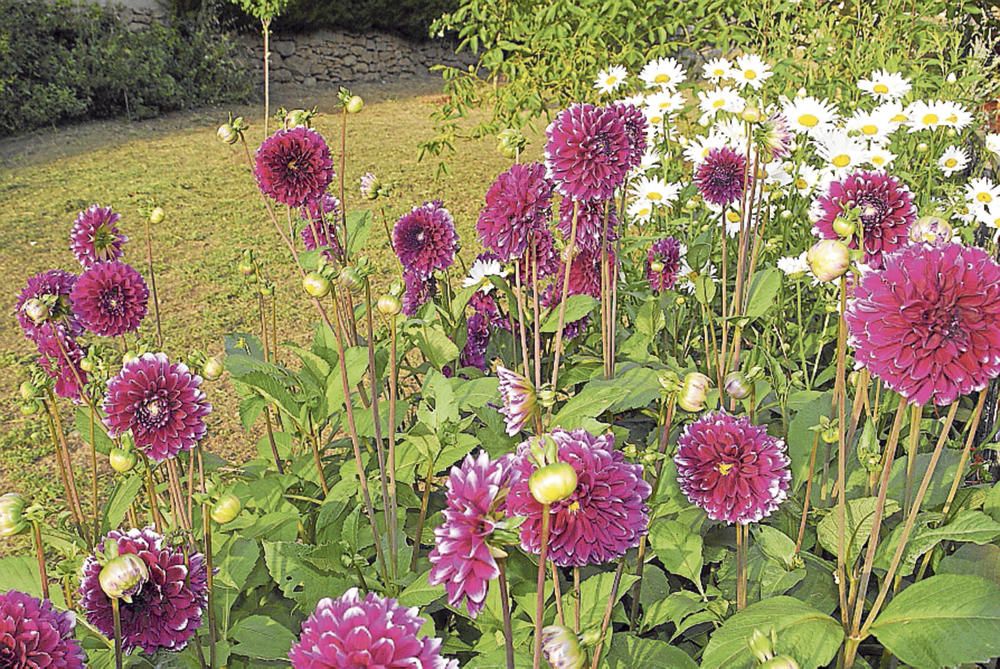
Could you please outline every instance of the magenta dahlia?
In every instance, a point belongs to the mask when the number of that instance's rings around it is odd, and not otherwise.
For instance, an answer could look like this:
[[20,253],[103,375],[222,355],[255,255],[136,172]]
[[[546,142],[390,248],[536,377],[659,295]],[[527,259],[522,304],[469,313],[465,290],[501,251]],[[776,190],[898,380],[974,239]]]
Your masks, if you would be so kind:
[[574,104],[559,113],[546,130],[547,140],[545,149],[547,174],[562,195],[578,200],[605,199],[612,197],[616,189],[622,185],[629,169],[632,147],[625,124],[617,111],[588,104]]
[[611,244],[617,239],[618,220],[615,205],[609,200],[601,200],[573,201],[565,197],[560,204],[557,228],[568,245],[571,236],[574,213],[574,204],[576,209],[576,227],[575,248],[595,252],[600,249],[602,243]]
[[417,608],[404,608],[394,599],[383,598],[374,593],[369,593],[362,599],[357,589],[353,587],[338,599],[324,598],[318,604],[314,613],[303,623],[301,635],[288,654],[293,669],[362,669],[366,668],[405,669],[458,669],[457,661],[444,658],[440,655],[441,640],[418,635],[425,619],[419,617]]
[[[596,298],[600,298],[602,280],[601,251],[589,251],[583,250],[575,255],[570,267],[568,295],[589,295]],[[614,282],[617,272],[616,257],[612,249],[608,249],[607,253],[608,263],[609,280]],[[560,283],[559,289],[563,288]]]
[[428,578],[431,584],[445,584],[449,603],[457,607],[464,601],[470,616],[475,618],[484,605],[490,581],[499,575],[497,564],[487,540],[504,516],[501,492],[508,482],[510,467],[509,456],[492,462],[487,452],[481,451],[477,456],[467,455],[461,466],[452,467],[447,484],[447,507],[443,512],[444,522],[434,530],[436,545],[428,557],[433,566]]
[[761,153],[765,154],[764,161],[784,158],[790,155],[793,139],[793,135],[787,119],[783,114],[777,112],[772,114],[760,124],[755,131],[754,138]]
[[55,381],[54,390],[57,395],[66,399],[77,400],[81,399],[81,384],[87,384],[88,376],[80,364],[85,355],[74,338],[69,336],[61,325],[50,322],[44,324],[36,331],[35,340],[39,356],[38,362],[47,375]]
[[71,230],[71,250],[84,268],[88,268],[95,263],[115,260],[123,256],[122,247],[129,239],[118,230],[117,223],[121,217],[109,207],[101,207],[94,205],[79,213]]
[[119,261],[94,263],[77,279],[70,296],[74,313],[81,323],[90,331],[102,336],[114,337],[137,330],[147,311],[149,291],[140,273],[129,265]]
[[521,278],[522,284],[529,285],[532,281],[533,266],[537,267],[537,276],[539,280],[560,273],[562,265],[559,252],[555,245],[555,237],[549,228],[543,228],[536,231],[532,236],[529,242],[529,250],[516,262]]
[[264,141],[257,151],[255,173],[261,191],[275,200],[290,207],[300,207],[322,196],[334,177],[333,163],[328,146],[320,134],[304,125],[286,130],[279,130]]
[[666,237],[653,243],[647,253],[646,270],[646,276],[652,290],[658,293],[668,290],[674,286],[680,269],[681,259],[681,244],[672,237]]
[[[583,430],[566,431],[557,428],[549,435],[557,444],[559,461],[571,464],[576,472],[578,481],[576,490],[570,497],[551,506],[550,557],[559,566],[581,566],[606,563],[622,556],[630,549],[638,545],[640,538],[646,531],[649,519],[646,501],[651,493],[651,487],[644,479],[641,465],[627,462],[621,452],[616,450],[614,436],[610,433],[596,437]],[[527,483],[536,466],[531,455],[529,442],[522,442],[515,455],[511,486],[506,505],[508,516],[525,516],[519,532],[523,550],[538,554],[540,548],[542,505],[534,499]]]
[[[181,549],[170,546],[163,537],[150,528],[123,531],[113,530],[98,544],[102,549],[109,540],[117,543],[119,554],[133,553],[143,560],[148,570],[148,579],[131,598],[131,602],[120,600],[120,606],[123,650],[130,653],[138,648],[151,655],[159,650],[178,651],[184,648],[202,624],[202,616],[207,606],[207,571],[203,555],[195,552],[186,554]],[[80,604],[89,622],[108,638],[114,638],[112,603],[101,587],[99,580],[102,565],[94,554],[84,560],[80,590]]]
[[747,177],[746,157],[726,146],[710,150],[704,160],[696,167],[694,180],[702,196],[707,202],[719,206],[726,206],[741,199]]
[[200,386],[202,378],[192,374],[184,364],[170,362],[164,353],[147,353],[125,365],[118,375],[109,380],[103,406],[106,416],[104,420],[110,435],[114,437],[131,431],[136,447],[154,461],[159,462],[193,448],[206,432],[205,418],[212,410]]
[[[815,206],[819,215],[812,230],[817,237],[828,239],[838,239],[839,235],[833,230],[835,220],[856,208],[863,228],[865,263],[877,269],[882,266],[883,256],[907,244],[910,225],[915,221],[917,212],[913,202],[913,195],[898,179],[881,172],[854,172],[843,179],[831,183],[826,194],[818,198]],[[856,235],[850,242],[850,248],[859,248]]]
[[648,120],[641,110],[632,104],[618,102],[611,105],[609,109],[617,113],[623,124],[629,143],[629,155],[627,163],[629,169],[639,166],[647,147]]
[[11,590],[0,594],[0,667],[15,669],[84,669],[87,656],[73,636],[76,621],[74,613],[57,611],[48,600],[41,600],[19,591]]
[[857,285],[845,316],[856,361],[912,403],[946,405],[963,395],[982,389],[1000,373],[1000,266],[981,249],[950,243],[939,246],[918,243],[886,256],[884,268],[864,274]]
[[416,276],[427,278],[436,270],[446,269],[453,263],[458,246],[458,238],[452,216],[440,202],[434,201],[415,208],[397,221],[393,231],[393,243],[395,251],[405,271]]
[[506,429],[508,435],[512,436],[520,432],[539,410],[535,388],[531,382],[524,376],[502,366],[498,366],[497,371],[499,386],[499,391],[502,401],[500,412],[505,417]]
[[551,215],[551,186],[545,175],[545,167],[539,163],[516,164],[497,177],[486,193],[486,204],[478,217],[477,232],[484,247],[495,252],[502,262],[520,258],[528,247],[531,238],[536,232],[545,227]]
[[323,193],[322,195],[309,201],[300,208],[300,217],[306,221],[336,221],[340,216],[340,202],[337,198],[327,193]]
[[25,304],[30,300],[39,299],[48,307],[49,315],[48,321],[55,322],[63,326],[69,336],[74,337],[83,333],[83,327],[73,313],[70,297],[78,275],[56,269],[38,274],[29,278],[25,287],[18,296],[15,307],[17,319],[26,337],[34,340],[41,323],[35,323],[24,310]]
[[404,292],[402,298],[402,310],[405,316],[414,316],[420,308],[434,297],[436,293],[436,281],[433,277],[425,278],[414,273],[404,271],[403,277],[404,281]]
[[679,486],[691,503],[703,509],[712,520],[743,524],[759,521],[773,513],[787,496],[791,475],[784,442],[767,434],[766,428],[752,423],[745,417],[736,417],[720,412],[710,412],[689,425],[679,439],[675,459]]

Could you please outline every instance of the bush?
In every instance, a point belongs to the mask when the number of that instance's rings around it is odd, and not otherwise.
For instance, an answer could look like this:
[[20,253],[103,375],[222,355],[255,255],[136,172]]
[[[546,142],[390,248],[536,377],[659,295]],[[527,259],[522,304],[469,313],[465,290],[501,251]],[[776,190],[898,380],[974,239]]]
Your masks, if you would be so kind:
[[246,98],[250,89],[249,78],[233,65],[234,45],[214,25],[209,12],[176,21],[171,25],[154,24],[144,30],[130,30],[113,8],[38,0],[0,0],[0,10],[7,19],[0,30],[0,133],[7,135],[72,120],[127,115],[131,118],[144,118],[194,105]]

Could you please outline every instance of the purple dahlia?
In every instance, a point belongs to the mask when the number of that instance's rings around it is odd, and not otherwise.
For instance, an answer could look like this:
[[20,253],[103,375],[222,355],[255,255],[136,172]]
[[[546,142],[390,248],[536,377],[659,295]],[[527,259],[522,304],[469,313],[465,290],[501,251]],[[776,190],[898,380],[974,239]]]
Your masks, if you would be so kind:
[[25,303],[33,299],[39,299],[48,306],[50,315],[48,320],[56,322],[64,327],[69,336],[74,337],[83,333],[83,327],[73,313],[70,297],[78,275],[56,269],[38,274],[29,278],[25,287],[18,296],[15,307],[17,319],[26,337],[34,340],[41,323],[34,323],[24,311]]
[[49,601],[41,600],[19,591],[12,590],[0,594],[0,667],[15,669],[84,669],[87,656],[73,636],[76,621],[73,612],[61,612],[55,609]]
[[71,250],[84,268],[88,268],[95,263],[116,260],[123,255],[122,247],[129,239],[119,231],[117,226],[120,216],[109,207],[101,207],[94,205],[79,213],[71,230]]
[[727,146],[710,150],[702,162],[698,164],[695,171],[694,180],[702,196],[707,202],[719,206],[727,206],[741,199],[747,177],[746,158]]
[[320,134],[304,125],[286,130],[279,130],[263,142],[256,154],[255,176],[261,191],[275,200],[290,207],[300,207],[322,196],[334,177],[333,163],[328,146]]
[[301,635],[288,654],[293,669],[363,669],[367,667],[391,669],[458,669],[457,661],[444,658],[440,655],[441,640],[419,635],[423,622],[416,608],[403,608],[396,600],[383,598],[374,593],[368,593],[363,599],[355,587],[337,599],[325,598],[319,602],[315,611],[303,624]]
[[948,405],[961,396],[983,388],[1000,373],[1000,266],[981,249],[952,243],[937,246],[918,242],[886,256],[884,268],[864,274],[856,287],[845,316],[856,361],[912,403]]
[[401,217],[397,222],[393,231],[393,246],[405,272],[419,277],[428,278],[437,270],[444,270],[453,264],[458,245],[458,238],[452,216],[439,201],[425,203]]
[[[160,650],[181,651],[193,637],[202,623],[202,616],[207,606],[207,571],[203,555],[195,552],[186,555],[183,551],[168,544],[163,537],[150,528],[122,531],[112,530],[99,545],[103,548],[109,540],[117,542],[119,554],[135,554],[146,564],[149,578],[131,598],[131,602],[120,600],[123,650],[130,653],[138,648],[151,655]],[[89,622],[108,638],[114,638],[112,602],[100,586],[99,577],[103,565],[92,554],[84,560],[80,594],[80,604]]]
[[159,462],[175,456],[182,451],[190,451],[206,433],[205,417],[212,411],[200,386],[202,378],[192,374],[184,364],[170,362],[164,353],[147,353],[125,365],[118,375],[109,380],[103,406],[106,416],[104,421],[112,438],[131,431],[136,447],[154,461]]
[[481,451],[477,456],[467,455],[461,466],[452,467],[447,484],[447,507],[443,512],[444,522],[434,530],[435,546],[429,556],[432,567],[429,577],[431,585],[445,584],[449,603],[457,607],[464,601],[471,617],[475,618],[484,605],[490,581],[500,575],[497,563],[487,541],[498,523],[504,516],[501,492],[508,482],[510,467],[509,456],[492,462],[487,453]]
[[402,310],[405,316],[414,316],[420,308],[434,297],[436,293],[436,280],[432,277],[426,278],[410,272],[404,272],[403,276],[405,289],[402,298]]
[[539,280],[557,273],[561,271],[561,262],[559,252],[556,248],[554,234],[547,228],[536,230],[529,243],[529,249],[516,263],[523,284],[527,285],[532,282],[533,266],[536,266]]
[[574,104],[558,114],[546,130],[547,140],[545,149],[547,174],[562,195],[578,200],[609,199],[623,183],[630,166],[632,146],[625,124],[617,111],[588,104]]
[[759,521],[773,513],[787,496],[791,474],[784,441],[769,435],[764,427],[751,423],[747,417],[736,417],[720,412],[711,412],[689,424],[679,439],[675,460],[679,485],[689,501],[704,510],[712,520],[743,524]]
[[492,325],[489,316],[478,312],[471,315],[467,320],[467,335],[466,342],[461,353],[459,362],[461,366],[477,368],[484,372],[489,369],[486,358],[486,354],[490,339]]
[[659,293],[668,290],[674,286],[680,269],[681,259],[681,244],[672,237],[666,237],[653,243],[647,253],[646,270],[646,276],[652,290]]
[[[638,545],[640,538],[646,531],[649,519],[646,501],[651,493],[651,487],[644,479],[641,465],[629,463],[615,447],[614,436],[610,433],[596,437],[583,430],[566,431],[557,428],[549,435],[557,444],[559,461],[571,464],[577,475],[577,488],[570,497],[551,506],[551,530],[548,555],[559,566],[581,566],[606,563],[622,556],[630,549]],[[506,504],[508,516],[525,516],[520,531],[522,549],[536,554],[540,551],[542,506],[530,493],[528,481],[535,467],[528,442],[523,442],[517,449],[513,465],[514,473]]]
[[573,201],[569,199],[562,199],[559,209],[559,219],[556,226],[568,245],[572,232],[572,227],[575,207],[576,223],[575,249],[581,249],[592,252],[598,251],[603,243],[612,244],[617,238],[618,219],[614,203],[608,200]]
[[506,262],[523,256],[533,235],[545,227],[551,215],[552,188],[545,176],[545,167],[539,163],[516,164],[496,178],[486,194],[486,204],[480,214],[477,224],[477,231],[484,247],[496,253],[500,260]]
[[[845,178],[831,183],[826,194],[817,199],[816,206],[820,216],[814,225],[813,231],[816,236],[826,239],[838,239],[839,235],[834,230],[833,226],[836,219],[856,209],[863,227],[865,263],[877,269],[882,267],[884,255],[892,252],[907,244],[910,225],[915,221],[917,212],[913,202],[913,195],[898,179],[881,172],[862,172],[853,173]],[[858,248],[858,240],[856,235],[850,242],[850,248]]]
[[88,379],[87,373],[83,370],[80,363],[84,357],[84,353],[74,338],[70,337],[62,326],[51,322],[43,324],[37,331],[35,338],[39,356],[38,362],[47,375],[55,381],[54,390],[58,396],[75,401],[81,399],[82,384],[86,384]]
[[629,143],[629,154],[627,164],[629,169],[637,167],[641,164],[642,159],[647,147],[648,120],[643,112],[634,105],[620,102],[611,105],[609,109],[617,113],[623,124]]
[[88,330],[102,336],[113,337],[137,330],[147,311],[149,291],[143,277],[131,266],[119,261],[97,263],[91,266],[77,279],[70,297],[75,315]]

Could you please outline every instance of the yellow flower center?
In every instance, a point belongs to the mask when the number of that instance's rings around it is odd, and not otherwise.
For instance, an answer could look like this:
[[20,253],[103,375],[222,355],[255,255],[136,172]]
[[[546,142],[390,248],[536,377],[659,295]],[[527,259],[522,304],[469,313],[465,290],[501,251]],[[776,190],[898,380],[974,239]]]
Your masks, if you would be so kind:
[[863,126],[862,125],[861,130],[864,134],[869,136],[874,135],[878,132],[878,127],[873,124],[867,124]]
[[954,158],[949,158],[944,161],[944,163],[945,167],[952,168],[954,168],[958,163],[958,161]]
[[845,154],[841,154],[832,158],[831,162],[835,167],[839,168],[843,168],[848,166],[852,162],[849,156]]
[[729,222],[735,223],[740,221],[740,215],[736,212],[731,210],[726,212],[726,217]]
[[757,74],[754,70],[750,69],[752,70],[746,70],[744,73],[744,77],[749,80],[753,80],[757,78]]
[[718,463],[717,468],[718,472],[723,476],[725,476],[734,468],[734,463]]
[[957,115],[953,113],[945,118],[946,122],[954,124],[958,121]]
[[651,201],[655,202],[663,199],[663,195],[659,192],[655,191],[650,191],[652,192],[647,193],[646,198]]
[[811,128],[816,126],[819,122],[818,117],[812,114],[807,113],[800,115],[798,120],[801,125]]
[[886,160],[884,156],[876,155],[871,158],[871,162],[875,165],[880,166],[884,164]]
[[669,75],[665,73],[657,74],[654,80],[657,84],[669,83],[671,79]]
[[795,187],[800,190],[806,189],[808,186],[807,182],[802,178],[800,177],[795,180]]
[[659,125],[662,121],[664,117],[657,115],[653,115],[655,116],[651,116],[649,120],[651,124],[655,125]]
[[613,76],[608,76],[605,80],[605,84],[608,86],[612,86],[616,84],[618,80],[617,81],[617,77]]
[[926,113],[922,119],[922,123],[926,125],[934,125],[939,122],[939,118],[937,114],[931,113]]
[[993,198],[990,193],[986,192],[979,192],[976,197],[978,201],[984,203],[988,203],[992,202]]
[[721,77],[725,75],[725,71],[722,67],[718,67],[713,70],[713,72],[714,76]]
[[907,116],[901,112],[894,115],[891,119],[891,121],[897,123],[902,123],[908,120]]
[[883,83],[878,83],[873,86],[873,91],[878,94],[886,94],[890,91],[887,85]]
[[717,109],[723,107],[725,103],[725,100],[721,99],[716,99],[718,100],[713,101],[712,106]]
[[579,502],[574,500],[568,507],[568,511],[575,512],[579,511],[580,507],[580,506]]

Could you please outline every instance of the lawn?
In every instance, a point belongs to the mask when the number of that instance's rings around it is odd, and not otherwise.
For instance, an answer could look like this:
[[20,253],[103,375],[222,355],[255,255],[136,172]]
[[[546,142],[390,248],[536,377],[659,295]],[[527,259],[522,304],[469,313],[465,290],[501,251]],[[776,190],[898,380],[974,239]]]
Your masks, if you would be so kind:
[[[282,340],[307,340],[314,315],[308,309],[290,263],[265,213],[241,151],[218,142],[214,132],[229,110],[216,107],[144,122],[103,121],[0,142],[0,272],[8,281],[6,303],[11,305],[28,276],[55,267],[79,271],[68,249],[68,233],[78,211],[93,203],[111,206],[122,215],[123,231],[135,242],[127,247],[126,258],[144,271],[143,220],[154,205],[165,209],[167,219],[154,229],[155,268],[167,350],[184,355],[197,348],[212,354],[220,353],[225,333],[254,327],[257,301],[235,268],[242,250],[250,247],[262,258],[277,287],[279,329]],[[361,175],[369,170],[394,186],[394,194],[385,206],[390,223],[405,210],[428,199],[441,199],[451,210],[465,245],[462,255],[467,260],[475,254],[474,226],[485,188],[506,163],[489,140],[462,143],[450,176],[434,180],[434,165],[417,163],[417,143],[429,136],[439,86],[432,78],[387,85],[361,85],[354,91],[369,100],[362,114],[349,118],[347,172],[348,208],[363,204],[356,188]],[[40,416],[23,417],[16,402],[17,386],[26,376],[23,365],[34,351],[11,315],[0,321],[0,388],[4,389],[0,403],[4,426],[0,431],[0,491],[17,491],[44,501],[59,494],[46,430]],[[226,459],[252,451],[255,438],[241,432],[233,388],[225,378],[206,387],[212,405],[209,448]],[[341,129],[334,90],[279,90],[272,98],[275,107],[319,107],[316,128],[335,145]],[[373,228],[369,255],[382,271],[383,285],[394,276],[394,262],[381,223]],[[255,106],[231,110],[251,121],[250,139],[260,140],[260,108]],[[87,460],[82,442],[72,438],[82,481]],[[154,324],[148,318],[141,334],[148,340]]]

